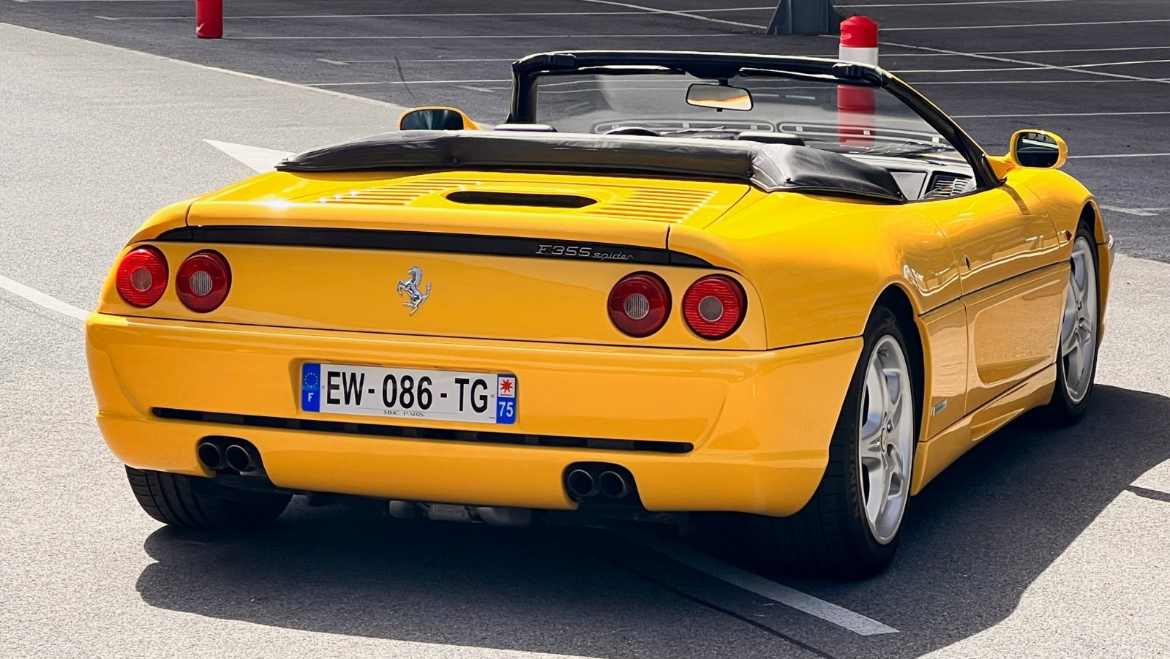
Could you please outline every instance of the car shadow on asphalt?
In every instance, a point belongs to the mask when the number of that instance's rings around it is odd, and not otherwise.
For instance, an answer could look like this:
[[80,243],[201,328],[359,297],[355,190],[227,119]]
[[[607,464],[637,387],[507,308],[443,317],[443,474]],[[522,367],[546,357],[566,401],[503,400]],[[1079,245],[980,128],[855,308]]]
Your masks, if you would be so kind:
[[[634,577],[561,535],[540,529],[502,529],[471,525],[401,521],[388,518],[375,501],[362,506],[293,507],[272,529],[255,534],[222,536],[163,528],[148,536],[144,548],[155,561],[138,577],[137,588],[146,603],[162,608],[286,628],[409,641],[596,656],[697,657],[776,655],[779,639]],[[788,584],[896,627],[900,634],[870,637],[835,632],[819,639],[800,629],[794,636],[834,656],[917,656],[988,629],[1013,612],[1021,594],[1105,508],[1145,472],[1170,459],[1164,428],[1170,419],[1170,398],[1102,385],[1087,417],[1076,427],[1051,430],[1022,419],[983,442],[934,481],[913,501],[899,554],[885,574],[863,582],[839,582],[783,579]],[[593,543],[607,542],[605,532],[585,530]],[[659,569],[689,571],[681,565]]]

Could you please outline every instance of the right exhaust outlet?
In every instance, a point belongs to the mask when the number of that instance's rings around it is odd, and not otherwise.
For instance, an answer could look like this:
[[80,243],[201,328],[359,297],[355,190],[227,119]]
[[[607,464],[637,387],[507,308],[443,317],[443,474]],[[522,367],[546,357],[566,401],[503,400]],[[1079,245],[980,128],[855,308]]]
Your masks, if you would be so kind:
[[248,445],[236,444],[231,444],[224,450],[224,459],[227,466],[236,471],[243,473],[251,472],[257,470],[260,466],[260,458],[255,449]]
[[598,479],[598,487],[601,493],[607,497],[614,499],[619,499],[624,498],[629,495],[631,488],[629,483],[624,475],[615,471],[606,471],[601,473]]

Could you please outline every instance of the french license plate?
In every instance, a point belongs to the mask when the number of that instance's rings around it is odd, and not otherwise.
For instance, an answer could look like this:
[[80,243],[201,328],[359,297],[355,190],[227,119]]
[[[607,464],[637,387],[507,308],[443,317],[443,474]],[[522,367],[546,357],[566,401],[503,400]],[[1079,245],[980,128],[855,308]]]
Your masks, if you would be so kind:
[[391,368],[319,363],[304,363],[302,369],[301,390],[303,411],[398,418],[448,420],[498,424],[514,424],[517,412],[517,377],[508,374]]

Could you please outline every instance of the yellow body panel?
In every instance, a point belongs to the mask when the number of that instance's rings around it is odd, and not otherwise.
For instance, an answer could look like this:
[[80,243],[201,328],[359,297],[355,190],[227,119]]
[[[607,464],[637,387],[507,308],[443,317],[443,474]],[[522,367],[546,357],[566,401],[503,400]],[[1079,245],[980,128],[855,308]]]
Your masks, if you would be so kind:
[[[653,511],[722,510],[786,516],[801,508],[818,485],[870,312],[883,295],[906,300],[923,360],[923,422],[913,491],[1006,420],[1048,400],[1072,233],[1086,208],[1093,214],[1100,249],[1102,313],[1107,292],[1111,245],[1091,197],[1079,183],[1057,171],[1020,169],[997,159],[1005,185],[951,199],[894,205],[794,193],[767,193],[742,185],[643,178],[470,172],[421,174],[264,174],[194,201],[167,207],[144,225],[130,244],[153,244],[164,252],[173,272],[186,256],[205,247],[219,250],[232,265],[233,287],[223,307],[204,315],[186,310],[170,285],[160,304],[136,310],[120,300],[110,279],[87,326],[88,354],[102,431],[116,456],[135,467],[207,476],[195,455],[196,442],[208,435],[241,436],[257,445],[272,482],[285,487],[403,499],[570,509],[561,478],[568,463],[612,460],[633,472],[643,504]],[[155,407],[291,421],[310,418],[352,423],[352,418],[306,413],[299,409],[298,373],[304,361],[514,373],[523,384],[517,423],[501,433],[691,443],[694,450],[680,454],[443,441],[160,418]],[[661,250],[705,260],[708,265],[667,265],[478,254],[159,241],[163,233],[184,227],[242,226],[385,230],[585,242]],[[717,271],[737,279],[747,294],[747,317],[737,332],[719,342],[700,339],[685,327],[678,306],[690,282]],[[665,329],[643,340],[618,333],[605,314],[607,294],[622,276],[648,270],[665,279],[674,302]],[[455,191],[572,195],[592,200],[580,209],[479,205],[451,201]],[[437,292],[415,316],[408,316],[394,287],[411,266],[421,266]],[[457,431],[485,429],[455,422],[396,421],[399,425]]]
[[931,438],[964,416],[966,409],[966,399],[968,388],[968,354],[969,344],[966,309],[961,301],[956,301],[923,316],[920,320],[923,326],[924,360],[929,366],[925,390],[930,393],[923,406],[925,414],[922,437]]
[[969,345],[967,411],[974,411],[1016,384],[1052,363],[1056,354],[1060,333],[1061,315],[1069,273],[1068,263],[1059,263],[1015,278],[1003,285],[985,288],[966,298]]
[[916,455],[914,473],[912,479],[912,494],[917,494],[944,469],[973,447],[977,443],[1026,411],[1045,404],[1051,399],[1056,381],[1056,365],[1051,365],[1031,377],[927,441],[920,442]]

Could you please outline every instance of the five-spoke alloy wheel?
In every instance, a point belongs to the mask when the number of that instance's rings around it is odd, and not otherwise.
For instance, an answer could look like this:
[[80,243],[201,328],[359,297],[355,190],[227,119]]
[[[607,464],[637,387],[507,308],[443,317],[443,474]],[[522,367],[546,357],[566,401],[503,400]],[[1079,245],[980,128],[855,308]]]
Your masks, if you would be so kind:
[[1051,402],[1041,412],[1042,418],[1055,425],[1066,425],[1077,422],[1087,409],[1093,387],[1100,336],[1100,314],[1097,247],[1091,229],[1083,224],[1076,233],[1070,258],[1070,273],[1066,288],[1056,361],[1057,381]]
[[914,450],[917,440],[917,422],[922,406],[915,383],[920,371],[916,370],[897,316],[889,307],[877,306],[865,328],[862,349],[829,446],[829,459],[821,482],[809,503],[797,514],[784,518],[754,517],[752,527],[754,545],[763,568],[813,576],[852,578],[871,576],[881,571],[893,559],[910,494]]
[[900,526],[908,498],[915,436],[914,408],[910,383],[910,373],[905,354],[899,342],[890,334],[880,338],[871,353],[865,377],[860,417],[860,439],[858,443],[858,473],[867,523],[874,539],[881,544],[888,544],[895,536]]

